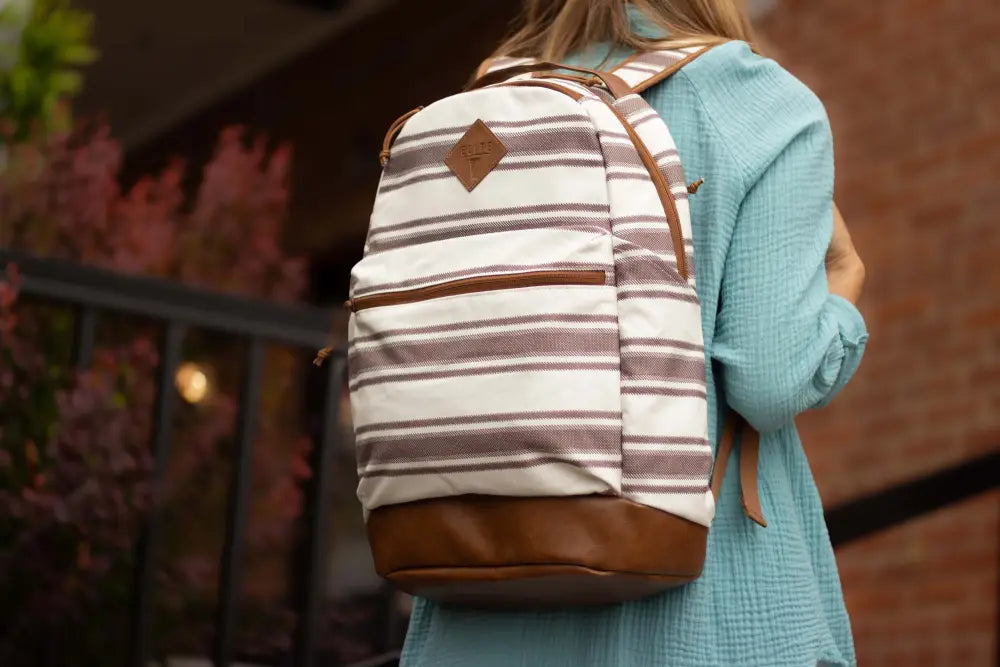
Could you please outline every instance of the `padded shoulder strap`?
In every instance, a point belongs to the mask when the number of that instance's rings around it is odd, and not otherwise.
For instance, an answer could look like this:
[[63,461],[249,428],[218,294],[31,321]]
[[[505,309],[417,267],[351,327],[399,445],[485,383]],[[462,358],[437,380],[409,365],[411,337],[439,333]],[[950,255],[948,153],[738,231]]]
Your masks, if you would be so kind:
[[[610,71],[628,84],[632,93],[640,93],[652,86],[668,78],[690,62],[712,48],[712,46],[697,46],[673,50],[644,52],[636,53]],[[491,72],[537,62],[535,58],[502,56],[496,58],[488,59],[481,64],[476,73],[477,79]]]
[[616,67],[612,71],[629,85],[634,93],[640,93],[668,78],[695,59],[710,50],[713,46],[697,46],[673,50],[642,52],[635,54]]

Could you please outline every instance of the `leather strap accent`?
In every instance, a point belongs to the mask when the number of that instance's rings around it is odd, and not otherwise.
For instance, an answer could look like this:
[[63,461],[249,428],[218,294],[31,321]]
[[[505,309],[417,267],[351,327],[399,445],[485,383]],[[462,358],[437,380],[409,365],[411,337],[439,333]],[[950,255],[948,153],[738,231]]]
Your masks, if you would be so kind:
[[[639,93],[671,76],[696,58],[718,45],[708,45],[698,51],[688,55],[659,72],[652,74],[632,87],[614,74],[648,52],[636,52],[605,74],[615,77],[623,84],[617,92],[605,81],[605,85],[616,98],[632,93]],[[474,83],[469,86],[468,90],[490,84],[479,84],[480,80],[495,73],[500,79],[531,71],[537,71],[540,66],[542,70],[552,67],[553,63],[543,63],[530,58],[505,57],[489,58],[482,62],[475,73]],[[580,69],[558,64],[557,69],[566,69],[580,71]]]
[[546,88],[560,92],[570,97],[576,101],[578,101],[584,97],[584,94],[578,91],[550,81],[538,80],[517,80],[508,82],[503,84],[504,86],[521,87],[539,87]]
[[380,166],[385,167],[391,155],[391,146],[396,136],[402,129],[406,122],[413,116],[420,112],[424,107],[420,106],[406,113],[393,122],[386,134],[383,143],[382,150],[379,155]]
[[687,189],[689,194],[696,194],[699,189],[705,182],[703,178],[700,178],[688,185]]
[[736,436],[739,435],[741,448],[740,465],[741,503],[746,516],[763,527],[768,526],[762,511],[759,495],[758,482],[759,434],[737,413],[730,411],[725,420],[716,456],[711,482],[711,490],[715,499],[718,500],[727,465],[734,446]]
[[550,62],[542,61],[498,69],[487,73],[480,77],[465,89],[472,90],[502,82],[514,76],[536,72],[567,70],[590,75],[601,81],[608,90],[616,99],[630,94],[632,91],[628,84],[613,74],[585,68]]
[[540,78],[562,80],[573,82],[586,86],[602,85],[602,82],[594,77],[585,77],[581,75],[571,75],[553,72],[536,72],[531,75],[532,80]]
[[714,47],[709,46],[683,58],[656,74],[650,77],[641,83],[631,88],[631,92],[636,93],[640,93],[657,84],[667,79],[688,64]]
[[745,513],[749,518],[761,526],[766,527],[767,523],[763,515],[759,497],[758,480],[759,434],[754,428],[745,427],[741,439],[740,473],[741,493],[741,503]]

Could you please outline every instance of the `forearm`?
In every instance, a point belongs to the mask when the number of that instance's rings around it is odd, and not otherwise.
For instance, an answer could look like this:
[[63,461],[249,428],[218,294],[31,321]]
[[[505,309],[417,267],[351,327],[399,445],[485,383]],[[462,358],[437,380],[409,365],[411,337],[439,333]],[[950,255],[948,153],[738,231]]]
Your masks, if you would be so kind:
[[830,248],[827,254],[826,265],[829,292],[845,299],[853,304],[857,303],[860,297],[866,277],[866,268],[857,251],[838,207],[833,204],[834,230]]

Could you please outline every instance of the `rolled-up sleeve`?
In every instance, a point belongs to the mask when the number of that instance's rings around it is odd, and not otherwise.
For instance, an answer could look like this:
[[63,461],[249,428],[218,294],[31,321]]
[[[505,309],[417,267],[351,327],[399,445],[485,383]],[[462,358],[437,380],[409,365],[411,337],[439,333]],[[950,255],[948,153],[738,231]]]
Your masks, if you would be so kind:
[[[724,270],[713,352],[729,405],[763,433],[789,425],[801,411],[827,404],[848,382],[860,364],[868,334],[862,316],[850,302],[829,293],[824,261],[833,230],[833,150],[831,132],[825,111],[816,97],[786,73],[774,74],[764,67],[757,78],[778,77],[755,98],[757,106],[773,104],[774,117],[781,117],[781,127],[767,127],[767,109],[757,109],[760,124],[776,146],[763,165],[747,174],[747,189],[737,215]],[[769,103],[767,93],[775,96]]]

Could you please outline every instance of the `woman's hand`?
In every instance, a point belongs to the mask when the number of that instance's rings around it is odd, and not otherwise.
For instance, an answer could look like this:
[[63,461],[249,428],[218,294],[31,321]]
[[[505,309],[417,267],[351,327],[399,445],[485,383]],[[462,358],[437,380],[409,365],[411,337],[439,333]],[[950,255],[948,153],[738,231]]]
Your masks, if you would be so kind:
[[834,227],[831,242],[826,257],[826,267],[829,289],[831,293],[842,297],[856,304],[861,294],[865,279],[865,267],[854,246],[845,222],[835,203],[833,207],[834,221]]

